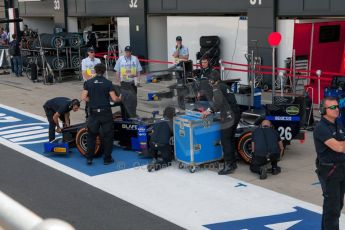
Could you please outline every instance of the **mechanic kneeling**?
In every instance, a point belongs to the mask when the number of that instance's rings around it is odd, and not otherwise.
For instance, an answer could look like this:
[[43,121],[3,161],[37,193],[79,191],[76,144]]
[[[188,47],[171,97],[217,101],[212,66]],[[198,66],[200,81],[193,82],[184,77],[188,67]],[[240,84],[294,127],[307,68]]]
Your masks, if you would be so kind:
[[323,230],[339,230],[339,219],[344,203],[345,181],[345,130],[338,118],[339,114],[339,106],[336,98],[329,97],[325,97],[321,104],[320,112],[322,116],[321,120],[316,126],[314,130],[314,143],[317,154],[316,165],[316,172],[320,181],[324,199],[323,203],[322,226]]
[[279,174],[281,170],[277,163],[279,161],[281,153],[284,149],[283,144],[279,135],[276,130],[274,130],[273,126],[269,120],[263,120],[258,128],[255,129],[252,135],[252,144],[253,158],[250,167],[251,171],[260,175],[260,179],[267,179],[267,174],[266,163],[271,162],[272,169],[270,170],[274,176],[275,175]]
[[75,112],[79,110],[80,104],[79,100],[78,99],[74,99],[72,100],[68,98],[64,97],[59,97],[48,100],[43,106],[44,110],[46,114],[48,122],[49,122],[49,142],[53,141],[55,138],[55,130],[57,133],[61,133],[61,128],[59,124],[59,118],[63,123],[63,127],[69,127],[70,125],[70,111],[72,110]]
[[[170,166],[171,162],[173,159],[173,149],[171,143],[170,145],[170,140],[173,135],[173,119],[176,115],[174,107],[169,106],[165,108],[163,113],[163,117],[161,121],[159,121],[153,125],[152,133],[150,139],[149,146],[150,144],[150,150],[154,158],[153,162],[148,165],[148,171],[151,171],[153,169],[158,170]],[[161,155],[161,159],[158,159],[158,153],[162,154]]]
[[108,80],[103,76],[106,70],[105,65],[101,64],[97,64],[94,68],[97,76],[89,80],[84,84],[84,89],[82,93],[82,100],[89,103],[90,115],[87,124],[88,131],[87,146],[87,164],[90,165],[92,164],[93,157],[95,150],[95,146],[96,138],[101,128],[102,128],[103,138],[102,143],[104,158],[104,164],[107,165],[113,163],[114,161],[111,155],[112,154],[113,138],[113,121],[112,112],[109,101],[109,95],[113,101],[117,102],[121,100],[121,94],[118,98],[115,94],[112,82]]
[[235,135],[237,127],[241,117],[240,110],[235,97],[229,86],[222,82],[219,73],[213,72],[209,77],[209,81],[213,88],[213,107],[208,108],[207,110],[203,112],[203,116],[206,117],[212,113],[220,110],[221,124],[221,143],[224,156],[224,167],[217,173],[220,175],[225,175],[233,172],[237,168],[235,152]]

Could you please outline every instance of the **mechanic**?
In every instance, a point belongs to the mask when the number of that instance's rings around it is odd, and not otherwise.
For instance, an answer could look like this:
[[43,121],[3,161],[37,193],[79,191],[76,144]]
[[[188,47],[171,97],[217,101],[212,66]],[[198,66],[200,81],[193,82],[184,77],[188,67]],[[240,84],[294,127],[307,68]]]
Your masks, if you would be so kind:
[[207,110],[203,112],[203,117],[206,117],[212,113],[220,110],[221,126],[221,143],[223,151],[224,157],[224,167],[217,173],[220,175],[225,175],[233,172],[237,168],[235,152],[235,135],[238,124],[241,116],[239,107],[238,107],[236,99],[233,93],[227,85],[221,81],[219,73],[213,72],[209,77],[209,81],[213,89],[213,106],[208,108]]
[[[175,108],[171,106],[169,106],[164,109],[163,116],[161,120],[156,122],[153,126],[149,144],[150,146],[150,150],[149,154],[153,154],[151,155],[154,159],[148,166],[148,171],[155,169],[156,171],[166,167],[170,166],[173,158],[173,149],[170,140],[173,135],[173,120],[176,115]],[[161,158],[158,158],[158,153],[161,153]]]
[[210,64],[209,60],[207,56],[205,56],[200,59],[201,69],[198,71],[194,72],[196,76],[196,78],[198,82],[198,100],[201,101],[208,101],[206,102],[212,101],[213,95],[213,91],[212,87],[209,82],[209,76],[212,74],[216,74],[219,72],[218,71],[213,69],[210,65]]
[[130,105],[135,108],[134,113],[131,113],[131,117],[136,117],[137,99],[137,88],[139,81],[140,71],[142,71],[142,68],[138,59],[136,56],[132,55],[132,48],[129,46],[125,46],[125,54],[118,59],[114,68],[116,72],[115,79],[115,83],[120,81],[121,89],[126,90],[132,95],[127,99],[124,105],[126,108],[126,105]]
[[70,111],[72,110],[75,112],[79,110],[80,104],[79,100],[78,99],[74,99],[72,100],[68,98],[64,97],[59,97],[48,100],[43,106],[43,107],[49,123],[49,142],[53,141],[55,138],[55,132],[60,133],[61,133],[61,128],[59,124],[59,118],[63,123],[63,127],[69,127],[70,125]]
[[176,46],[174,47],[172,56],[173,56],[175,63],[178,63],[182,61],[188,61],[189,59],[189,51],[187,47],[183,45],[182,44],[182,38],[181,36],[177,36],[176,39]]
[[[95,76],[95,72],[94,68],[97,64],[101,63],[100,59],[95,57],[95,51],[93,47],[90,47],[87,49],[88,55],[89,56],[82,60],[81,67],[82,65],[82,74],[84,82],[85,82]],[[88,119],[89,113],[88,108],[88,104],[86,101],[85,106],[85,115],[86,119]]]
[[84,89],[82,93],[82,100],[89,103],[90,111],[90,116],[87,122],[88,133],[87,144],[87,164],[90,165],[92,164],[93,157],[95,150],[95,144],[97,135],[102,127],[102,132],[103,136],[102,140],[102,144],[104,156],[104,164],[107,165],[113,163],[114,161],[111,155],[112,154],[113,136],[113,124],[112,111],[110,105],[109,96],[115,103],[121,100],[121,94],[118,98],[115,94],[112,82],[108,80],[103,76],[106,70],[106,66],[100,63],[95,66],[96,76],[88,81],[84,84]]
[[339,115],[339,106],[336,98],[330,97],[324,97],[320,106],[320,112],[322,116],[321,120],[316,126],[314,130],[314,143],[317,154],[316,165],[316,172],[320,181],[324,199],[323,202],[322,227],[323,230],[339,230],[339,219],[344,202],[345,180],[345,136],[344,134],[345,130],[341,122],[337,119]]
[[266,165],[270,162],[272,167],[270,171],[273,175],[277,175],[281,172],[281,168],[278,166],[278,162],[282,153],[284,149],[283,144],[279,135],[269,120],[262,119],[262,121],[259,127],[255,129],[252,135],[252,146],[253,158],[250,167],[251,171],[260,175],[260,179],[267,179],[267,171]]
[[121,116],[123,120],[127,120],[130,118],[136,117],[136,108],[137,104],[132,102],[136,101],[136,95],[132,93],[130,92],[132,91],[119,87],[121,86],[115,85],[113,85],[115,93],[117,96],[121,95],[121,102],[113,105],[111,106],[120,106],[121,110]]

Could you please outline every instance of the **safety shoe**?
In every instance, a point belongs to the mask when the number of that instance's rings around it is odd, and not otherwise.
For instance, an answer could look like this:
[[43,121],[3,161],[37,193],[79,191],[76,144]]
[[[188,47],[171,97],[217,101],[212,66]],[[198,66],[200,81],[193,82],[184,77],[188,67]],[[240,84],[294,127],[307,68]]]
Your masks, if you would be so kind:
[[113,158],[109,159],[111,160],[104,160],[104,165],[108,165],[114,163],[115,162]]
[[87,159],[87,165],[92,165],[93,162],[92,159],[88,158],[90,159]]
[[237,165],[236,163],[228,164],[225,163],[225,165],[223,169],[218,172],[218,175],[226,175],[232,173],[236,168],[237,170]]
[[274,167],[276,168],[272,168],[272,175],[277,175],[281,172],[281,168],[279,167]]
[[260,178],[259,176],[260,180],[263,180],[267,178],[267,169],[263,167],[261,168],[260,169],[260,173],[259,171]]

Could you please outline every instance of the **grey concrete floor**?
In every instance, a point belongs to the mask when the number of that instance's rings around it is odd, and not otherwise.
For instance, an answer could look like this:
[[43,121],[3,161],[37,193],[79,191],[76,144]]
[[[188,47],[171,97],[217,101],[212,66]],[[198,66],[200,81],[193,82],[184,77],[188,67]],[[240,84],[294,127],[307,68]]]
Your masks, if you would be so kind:
[[[316,155],[312,138],[312,132],[307,132],[307,138],[304,144],[295,141],[287,147],[284,157],[280,163],[282,169],[282,173],[276,176],[269,175],[268,180],[259,180],[256,175],[250,173],[248,165],[241,163],[235,173],[229,176],[287,195],[318,205],[322,205],[322,198],[320,184],[315,184],[318,180],[315,173],[315,159]],[[46,100],[59,96],[64,96],[72,98],[80,98],[83,82],[75,80],[66,81],[52,85],[44,85],[41,83],[33,83],[25,77],[17,78],[11,75],[2,75],[0,78],[0,103],[42,116],[44,116],[44,112],[42,106]],[[165,89],[171,82],[165,82],[146,84],[144,77],[141,79],[142,87],[138,87],[138,115],[145,117],[150,117],[150,112],[157,109],[161,111],[167,105],[176,105],[176,99],[167,99],[157,102],[151,102],[147,101],[147,93]],[[84,112],[80,111],[71,115],[72,124],[84,121]],[[113,72],[109,72],[110,79],[113,79]],[[113,109],[118,111],[118,108]]]

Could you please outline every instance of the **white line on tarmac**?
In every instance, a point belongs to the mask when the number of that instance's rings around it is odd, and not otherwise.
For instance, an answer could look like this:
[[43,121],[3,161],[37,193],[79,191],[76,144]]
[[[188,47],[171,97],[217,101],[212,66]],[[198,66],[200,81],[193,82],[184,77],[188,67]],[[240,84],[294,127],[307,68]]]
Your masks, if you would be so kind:
[[14,142],[18,142],[28,140],[36,139],[44,137],[48,137],[48,134],[46,133],[42,134],[40,134],[28,136],[17,138],[10,139],[10,141]]
[[27,131],[40,130],[44,129],[44,127],[40,126],[34,126],[32,127],[24,128],[20,129],[16,129],[4,131],[0,132],[0,135],[6,135],[10,134],[19,133]]
[[21,137],[37,134],[47,133],[48,131],[48,129],[39,129],[39,130],[24,132],[18,133],[2,136],[4,138],[8,139],[17,137]]

